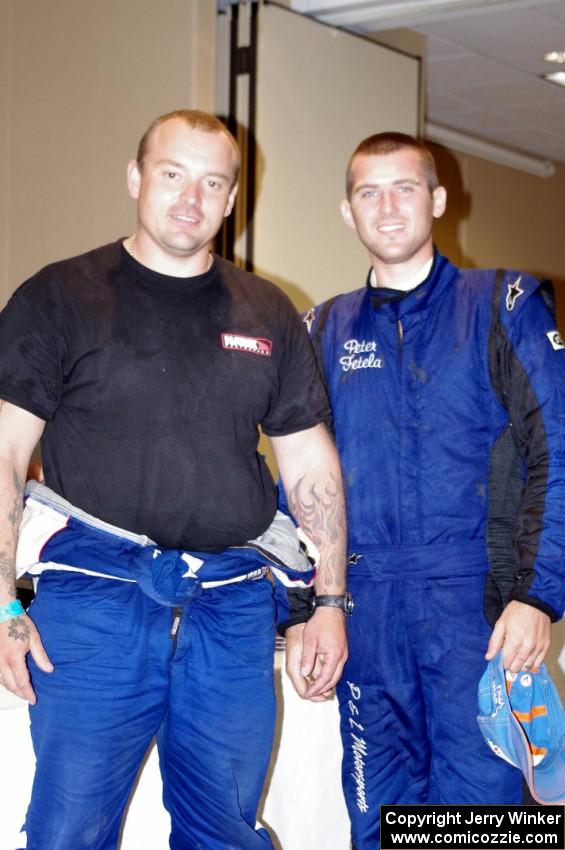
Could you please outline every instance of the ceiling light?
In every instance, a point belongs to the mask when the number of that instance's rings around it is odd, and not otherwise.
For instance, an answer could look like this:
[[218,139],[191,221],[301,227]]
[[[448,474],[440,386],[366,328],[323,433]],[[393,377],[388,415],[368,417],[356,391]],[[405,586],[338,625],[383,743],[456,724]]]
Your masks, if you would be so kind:
[[565,86],[565,71],[558,71],[542,75],[542,78],[546,80],[561,86]]
[[552,52],[545,53],[543,58],[547,62],[562,64],[565,63],[565,51],[550,51]]

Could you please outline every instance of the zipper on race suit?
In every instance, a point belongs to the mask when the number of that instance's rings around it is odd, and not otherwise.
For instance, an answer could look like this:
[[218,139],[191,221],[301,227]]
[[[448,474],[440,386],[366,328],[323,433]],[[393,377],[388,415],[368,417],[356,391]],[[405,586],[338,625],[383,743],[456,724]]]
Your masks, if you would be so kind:
[[[404,331],[401,319],[396,320],[397,348],[397,364],[399,380],[398,389],[397,407],[401,418],[403,413],[404,405],[404,388],[403,355],[403,343]],[[404,453],[404,437],[402,428],[399,429],[397,444],[397,462],[400,470],[402,467],[402,460]],[[404,519],[403,512],[399,511],[399,530],[402,538],[404,534]],[[403,489],[400,488],[399,494],[400,504],[402,501],[402,495]]]
[[401,353],[402,350],[403,336],[403,327],[401,321],[402,320],[398,320],[396,324],[397,328],[397,333],[399,345],[399,349]]
[[172,611],[172,622],[171,629],[169,635],[170,638],[173,642],[173,655],[175,654],[177,646],[178,634],[181,622],[183,611],[183,607],[175,607]]

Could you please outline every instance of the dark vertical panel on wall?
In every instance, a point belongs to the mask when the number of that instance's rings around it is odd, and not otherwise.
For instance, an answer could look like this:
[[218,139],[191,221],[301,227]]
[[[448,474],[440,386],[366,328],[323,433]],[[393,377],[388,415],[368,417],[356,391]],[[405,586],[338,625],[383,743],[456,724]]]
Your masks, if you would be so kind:
[[[247,270],[253,271],[253,213],[255,202],[256,158],[255,126],[256,120],[256,74],[259,2],[251,2],[249,9],[249,45],[240,45],[240,11],[238,2],[230,5],[231,20],[230,25],[229,97],[228,114],[225,118],[226,126],[239,141],[242,151],[242,163],[239,194],[236,203],[237,210],[243,208],[246,235],[244,265]],[[218,241],[220,254],[234,262],[237,223],[240,218],[234,213],[225,221]],[[248,101],[244,128],[238,121],[241,105],[238,101],[238,78],[244,75],[248,76]]]
[[251,9],[250,34],[250,41],[248,52],[247,72],[249,76],[248,124],[247,143],[247,168],[246,201],[247,222],[246,233],[246,259],[245,266],[248,271],[253,271],[254,245],[254,229],[253,224],[254,216],[256,181],[256,119],[257,51],[259,3],[253,1]]

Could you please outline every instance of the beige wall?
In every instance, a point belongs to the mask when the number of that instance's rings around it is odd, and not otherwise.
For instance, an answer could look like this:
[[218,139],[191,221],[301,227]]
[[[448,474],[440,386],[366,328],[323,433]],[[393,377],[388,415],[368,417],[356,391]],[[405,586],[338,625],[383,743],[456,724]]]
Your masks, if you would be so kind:
[[352,290],[362,285],[368,270],[368,258],[342,220],[339,207],[345,193],[345,167],[350,154],[362,138],[392,125],[409,134],[418,134],[420,105],[420,60],[268,4],[260,10],[259,27],[257,120],[256,129],[259,149],[258,195],[254,218],[255,234],[254,262],[258,272],[276,281],[302,310],[344,290]]
[[167,0],[166,4],[145,0],[55,0],[0,0],[0,106],[4,118],[0,135],[0,230],[0,305],[20,281],[46,263],[115,239],[133,229],[134,207],[126,192],[125,164],[135,154],[137,140],[153,117],[174,108],[194,106],[214,110],[216,4],[207,0]]
[[10,219],[9,209],[10,201],[8,190],[10,167],[9,155],[11,124],[10,115],[11,77],[11,48],[12,8],[15,4],[6,0],[0,0],[0,114],[3,118],[0,122],[0,307],[4,301],[2,290],[8,278],[8,250],[10,242],[10,233],[8,224]]

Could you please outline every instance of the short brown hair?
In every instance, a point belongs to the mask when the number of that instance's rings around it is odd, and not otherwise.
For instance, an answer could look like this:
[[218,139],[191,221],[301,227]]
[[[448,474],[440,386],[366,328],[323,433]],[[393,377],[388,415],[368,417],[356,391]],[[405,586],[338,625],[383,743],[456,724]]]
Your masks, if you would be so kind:
[[414,149],[420,152],[430,193],[438,187],[439,183],[435,160],[429,148],[421,141],[407,134],[396,132],[384,132],[365,138],[357,147],[349,159],[346,174],[346,189],[347,199],[350,201],[353,187],[353,180],[352,167],[354,159],[359,155],[386,155],[404,149]]
[[147,154],[152,134],[157,127],[171,119],[179,119],[183,121],[192,129],[208,133],[223,133],[228,139],[232,147],[234,156],[234,174],[233,183],[237,182],[241,161],[240,150],[236,139],[220,119],[203,111],[186,109],[173,111],[158,117],[152,122],[143,135],[139,143],[137,153],[137,162],[140,172],[143,168],[144,160]]

